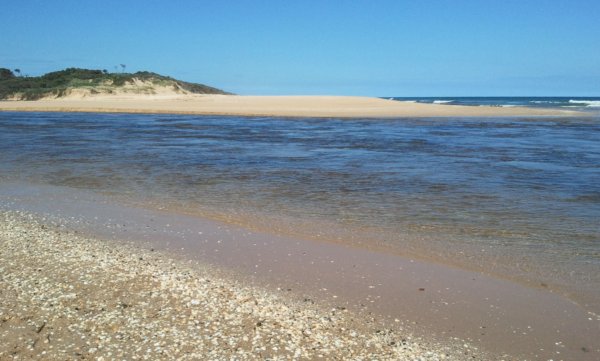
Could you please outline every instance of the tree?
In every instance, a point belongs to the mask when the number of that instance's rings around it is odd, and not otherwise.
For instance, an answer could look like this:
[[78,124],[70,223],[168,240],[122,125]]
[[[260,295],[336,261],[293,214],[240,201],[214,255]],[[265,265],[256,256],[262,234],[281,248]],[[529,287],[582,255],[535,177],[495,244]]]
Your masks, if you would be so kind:
[[11,70],[4,68],[0,68],[0,80],[10,79],[15,77],[15,76]]
[[21,70],[19,68],[15,68],[17,69],[14,69],[14,72],[18,74],[20,77],[21,73]]
[[120,66],[122,69],[122,73],[124,73],[126,66],[125,64],[120,64]]
[[107,69],[103,69],[102,72],[104,74],[108,74],[108,73]]

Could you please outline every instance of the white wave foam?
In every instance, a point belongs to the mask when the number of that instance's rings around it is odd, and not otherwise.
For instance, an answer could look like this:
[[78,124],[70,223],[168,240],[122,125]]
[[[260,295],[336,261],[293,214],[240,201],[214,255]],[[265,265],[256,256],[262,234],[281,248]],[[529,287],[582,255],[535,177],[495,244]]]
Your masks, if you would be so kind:
[[433,103],[436,104],[444,104],[453,102],[455,100],[434,100]]
[[574,100],[573,99],[569,100],[569,103],[584,104],[588,107],[600,107],[600,100]]

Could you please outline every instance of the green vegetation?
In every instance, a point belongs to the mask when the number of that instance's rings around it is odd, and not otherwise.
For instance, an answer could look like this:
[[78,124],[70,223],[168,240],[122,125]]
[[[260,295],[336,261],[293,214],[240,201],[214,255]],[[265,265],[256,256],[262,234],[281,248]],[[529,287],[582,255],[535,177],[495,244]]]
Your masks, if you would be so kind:
[[15,78],[15,76],[11,70],[4,68],[0,68],[0,81]]
[[229,94],[221,90],[201,84],[185,82],[169,77],[150,72],[144,71],[133,73],[109,73],[105,70],[96,70],[73,68],[48,73],[38,77],[26,77],[16,76],[10,69],[0,68],[0,99],[18,98],[24,100],[34,100],[49,96],[60,97],[66,95],[69,89],[86,89],[93,93],[111,93],[128,84],[133,84],[136,80],[159,86],[171,86],[176,91],[184,90],[191,93],[204,94]]

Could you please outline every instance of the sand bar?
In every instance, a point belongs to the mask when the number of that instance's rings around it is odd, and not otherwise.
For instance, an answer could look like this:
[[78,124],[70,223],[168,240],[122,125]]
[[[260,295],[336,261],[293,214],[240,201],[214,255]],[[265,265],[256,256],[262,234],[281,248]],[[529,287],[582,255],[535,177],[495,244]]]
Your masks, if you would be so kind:
[[46,99],[35,101],[0,101],[0,110],[9,111],[93,112],[193,114],[205,115],[258,116],[367,118],[406,117],[495,117],[530,116],[582,116],[586,113],[556,109],[539,109],[520,107],[463,106],[453,105],[413,103],[367,97],[335,96],[248,96],[226,95],[126,95],[102,96],[73,96],[57,99]]

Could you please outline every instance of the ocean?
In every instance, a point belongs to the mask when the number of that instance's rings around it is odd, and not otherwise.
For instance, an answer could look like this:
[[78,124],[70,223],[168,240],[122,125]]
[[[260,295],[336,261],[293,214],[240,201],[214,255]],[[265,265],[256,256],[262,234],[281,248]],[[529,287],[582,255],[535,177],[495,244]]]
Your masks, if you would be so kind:
[[388,99],[421,103],[445,104],[452,105],[477,106],[488,106],[511,107],[520,106],[540,108],[565,108],[573,110],[592,111],[600,112],[600,97],[382,97]]
[[[0,182],[25,182],[78,188],[99,192],[128,203],[227,221],[261,230],[345,244],[444,263],[559,292],[593,312],[600,312],[600,116],[559,118],[464,118],[334,119],[169,115],[0,112]],[[452,98],[454,103],[477,105],[489,98]],[[432,102],[446,98],[416,98],[412,100]],[[600,98],[587,98],[589,108]],[[511,97],[500,105],[512,105]]]

